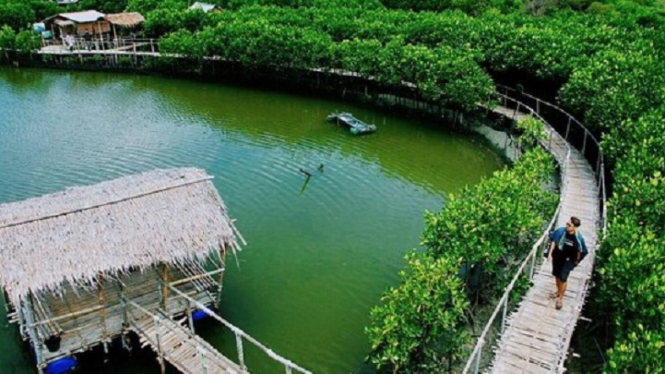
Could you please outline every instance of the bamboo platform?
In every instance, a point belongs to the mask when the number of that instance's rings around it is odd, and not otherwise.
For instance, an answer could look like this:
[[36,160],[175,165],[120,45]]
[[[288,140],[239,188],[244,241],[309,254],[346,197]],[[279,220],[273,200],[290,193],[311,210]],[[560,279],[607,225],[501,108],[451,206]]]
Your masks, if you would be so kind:
[[[92,346],[108,343],[120,335],[123,330],[123,325],[126,321],[125,309],[121,302],[121,294],[128,298],[137,302],[149,310],[158,310],[163,308],[163,292],[156,273],[152,271],[129,275],[118,280],[104,280],[102,284],[103,294],[81,290],[74,291],[68,284],[60,295],[45,292],[37,293],[33,300],[37,325],[37,334],[39,339],[44,340],[53,335],[59,335],[61,340],[60,348],[53,352],[43,348],[43,357],[47,361],[89,350]],[[209,305],[215,301],[208,290],[216,286],[216,282],[209,275],[179,286],[184,292],[203,304]],[[189,301],[176,295],[167,298],[167,310],[174,315],[183,315],[190,306]],[[188,274],[191,270],[184,270],[175,267],[171,272],[172,280],[185,279],[193,275]],[[205,275],[202,269],[197,269],[198,274]]]
[[[583,306],[592,272],[600,222],[600,210],[598,200],[598,188],[593,170],[581,153],[571,147],[570,159],[565,159],[568,148],[565,139],[546,124],[547,142],[562,168],[563,172],[561,184],[561,209],[557,219],[557,227],[563,226],[571,216],[578,216],[582,222],[580,230],[585,238],[590,253],[570,274],[562,310],[555,309],[555,300],[548,297],[549,293],[556,290],[551,270],[551,264],[545,261],[534,275],[532,286],[519,304],[518,308],[507,317],[504,330],[494,347],[494,356],[487,372],[494,373],[561,373],[565,371],[564,364],[567,357],[571,338]],[[493,111],[518,120],[526,116],[504,107],[498,107]]]
[[160,361],[166,360],[181,372],[187,374],[248,374],[247,370],[224,356],[203,339],[191,332],[181,324],[171,319],[162,311],[155,313],[150,313],[142,309],[138,311],[132,311],[133,315],[139,314],[143,316],[138,320],[132,320],[131,329],[139,336],[142,347],[149,345],[157,354]]

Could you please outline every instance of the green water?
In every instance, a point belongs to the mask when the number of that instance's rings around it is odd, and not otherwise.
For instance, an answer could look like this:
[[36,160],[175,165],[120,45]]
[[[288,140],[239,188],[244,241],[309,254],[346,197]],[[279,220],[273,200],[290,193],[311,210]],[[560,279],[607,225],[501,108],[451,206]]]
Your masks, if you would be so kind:
[[[405,252],[417,246],[423,227],[422,211],[441,209],[447,192],[454,192],[503,166],[500,157],[475,139],[447,132],[433,126],[347,103],[251,89],[151,77],[92,73],[0,69],[0,204],[52,192],[74,185],[88,184],[156,168],[196,166],[215,176],[214,182],[248,244],[238,256],[238,267],[230,257],[225,278],[221,315],[281,355],[319,374],[367,372],[361,364],[370,347],[363,332],[370,310],[387,287],[396,283]],[[34,361],[13,326],[7,326],[3,308],[0,335],[0,373],[34,373]],[[85,361],[81,373],[131,373],[158,372],[152,356],[144,351],[129,359],[116,354],[105,367]],[[350,136],[346,130],[325,122],[325,116],[334,110],[348,111],[379,128],[377,133],[360,137]],[[204,324],[196,331],[235,360],[235,341],[214,324]],[[284,373],[284,369],[272,364],[253,349],[246,347],[247,363],[253,374]],[[314,174],[308,184],[300,167]]]

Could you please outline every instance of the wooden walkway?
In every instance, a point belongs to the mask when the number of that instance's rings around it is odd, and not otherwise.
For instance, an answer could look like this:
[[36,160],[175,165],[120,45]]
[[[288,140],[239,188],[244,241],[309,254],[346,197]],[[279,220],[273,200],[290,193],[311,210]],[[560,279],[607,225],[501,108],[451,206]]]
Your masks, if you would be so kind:
[[193,374],[248,374],[247,370],[224,356],[202,338],[191,332],[183,325],[169,318],[163,312],[158,315],[150,314],[139,320],[131,321],[131,328],[139,336],[142,347],[149,345],[159,356],[160,362],[165,359],[182,373]]
[[[579,151],[570,146],[570,157],[566,158],[569,147],[565,139],[546,124],[547,137],[545,141],[559,163],[562,171],[561,190],[561,204],[556,227],[563,226],[570,216],[578,216],[582,222],[580,229],[585,239],[590,252],[586,259],[570,274],[562,310],[555,310],[555,300],[548,297],[549,293],[556,290],[554,279],[551,273],[551,264],[545,261],[535,273],[533,279],[533,285],[521,301],[517,309],[507,317],[502,334],[494,346],[494,357],[487,372],[496,373],[560,373],[566,371],[563,366],[566,359],[571,338],[583,306],[592,272],[600,223],[599,193],[595,175],[590,165]],[[498,107],[494,111],[519,120],[526,115],[504,107]]]
[[[172,285],[168,285],[168,290],[174,294],[172,298],[177,297],[187,301],[192,307],[196,307],[201,312],[205,312],[211,320],[215,320],[227,328],[235,335],[238,364],[223,355],[203,339],[194,333],[194,325],[191,313],[183,317],[181,321],[176,321],[162,309],[152,312],[131,300],[124,300],[124,304],[127,308],[127,314],[128,320],[127,329],[136,333],[139,337],[142,347],[149,346],[155,351],[163,373],[165,372],[165,362],[169,362],[182,373],[189,374],[249,374],[245,364],[243,340],[246,340],[279,364],[283,366],[286,373],[313,374],[307,370],[279,355],[218,315],[202,303]],[[189,326],[182,325],[187,321]]]

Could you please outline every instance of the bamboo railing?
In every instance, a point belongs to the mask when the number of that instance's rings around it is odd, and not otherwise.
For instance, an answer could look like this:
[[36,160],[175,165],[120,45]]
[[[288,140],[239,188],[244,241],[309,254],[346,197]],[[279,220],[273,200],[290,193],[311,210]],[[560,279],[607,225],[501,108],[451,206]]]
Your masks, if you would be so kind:
[[[540,144],[552,154],[552,136],[561,136],[566,142],[566,154],[563,160],[558,160],[561,167],[562,180],[564,184],[560,190],[564,191],[566,182],[567,164],[571,154],[570,142],[572,135],[571,130],[583,131],[582,147],[580,151],[585,158],[589,159],[587,152],[589,146],[595,146],[596,154],[596,166],[594,170],[599,192],[601,215],[601,238],[605,237],[607,226],[607,209],[606,204],[607,196],[605,183],[604,162],[602,150],[598,141],[589,130],[571,115],[556,106],[525,93],[519,94],[535,103],[536,109],[511,96],[518,96],[518,92],[510,88],[501,86],[497,94],[502,106],[509,108],[514,108],[512,119],[515,120],[518,114],[528,114],[541,121],[550,131],[549,141]],[[490,331],[500,312],[501,312],[501,324],[500,329],[503,334],[508,308],[508,302],[518,280],[529,264],[529,280],[533,280],[535,264],[542,247],[548,245],[546,240],[556,221],[562,206],[562,199],[560,195],[558,206],[548,225],[523,261],[499,300],[477,341],[475,346],[469,357],[463,370],[463,374],[472,373],[477,374],[480,369],[482,351]],[[557,128],[553,126],[541,115],[543,107],[552,109],[555,113],[566,118],[566,123],[564,135],[560,135]],[[588,287],[588,282],[584,287],[585,291]],[[564,363],[560,362],[560,370]],[[571,129],[571,125],[577,127]]]

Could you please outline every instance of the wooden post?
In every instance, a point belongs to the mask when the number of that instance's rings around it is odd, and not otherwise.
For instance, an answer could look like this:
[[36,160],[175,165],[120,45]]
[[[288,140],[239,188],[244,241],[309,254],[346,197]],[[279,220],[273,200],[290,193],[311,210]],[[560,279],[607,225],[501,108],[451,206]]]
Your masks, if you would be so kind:
[[589,134],[587,130],[585,129],[584,135],[583,146],[581,152],[582,156],[585,157],[585,152],[587,140]]
[[97,276],[98,286],[98,295],[99,303],[101,307],[100,312],[102,327],[102,336],[105,353],[108,351],[107,344],[107,340],[108,336],[106,316],[105,301],[105,296],[103,284],[103,275],[100,271]]
[[162,286],[162,306],[166,314],[168,315],[168,291],[169,291],[168,287],[169,269],[168,264],[164,263],[163,265],[162,263],[162,278],[161,282]]
[[[221,296],[223,287],[223,283],[222,285],[224,271],[220,271],[218,278],[218,285],[215,306],[216,309],[219,310],[221,302]],[[219,250],[219,268],[224,270],[225,263],[225,259],[226,251],[224,245],[220,243]]]
[[242,336],[238,333],[236,331],[235,335],[236,339],[236,343],[238,354],[239,363],[242,368],[246,367],[245,365],[244,358],[244,354],[242,340]]
[[29,294],[25,301],[23,306],[25,313],[26,324],[28,335],[36,357],[37,365],[40,370],[43,363],[43,353],[41,347],[41,343],[38,339],[38,336],[34,325],[34,321],[32,301],[32,294]]
[[480,366],[481,356],[482,348],[484,344],[484,341],[481,340],[479,349],[477,352],[476,359],[474,365],[474,374],[478,374]]
[[207,358],[205,354],[205,350],[199,345],[197,345],[197,350],[201,357],[202,373],[203,374],[207,374],[208,371]]
[[188,319],[188,324],[191,332],[195,334],[195,330],[194,323],[192,316],[191,303],[188,299],[187,302],[187,307],[186,312]]
[[158,354],[158,359],[160,366],[161,370],[161,374],[165,374],[165,367],[163,351],[161,347],[160,334],[160,325],[161,327],[160,319],[158,316],[154,316],[155,332],[155,336]]
[[502,319],[501,324],[501,333],[503,333],[505,329],[505,323],[508,305],[508,300],[510,293],[508,293],[505,297],[503,303]]
[[572,118],[573,117],[569,116],[566,130],[564,138],[567,142],[568,138],[569,132],[572,119]]

